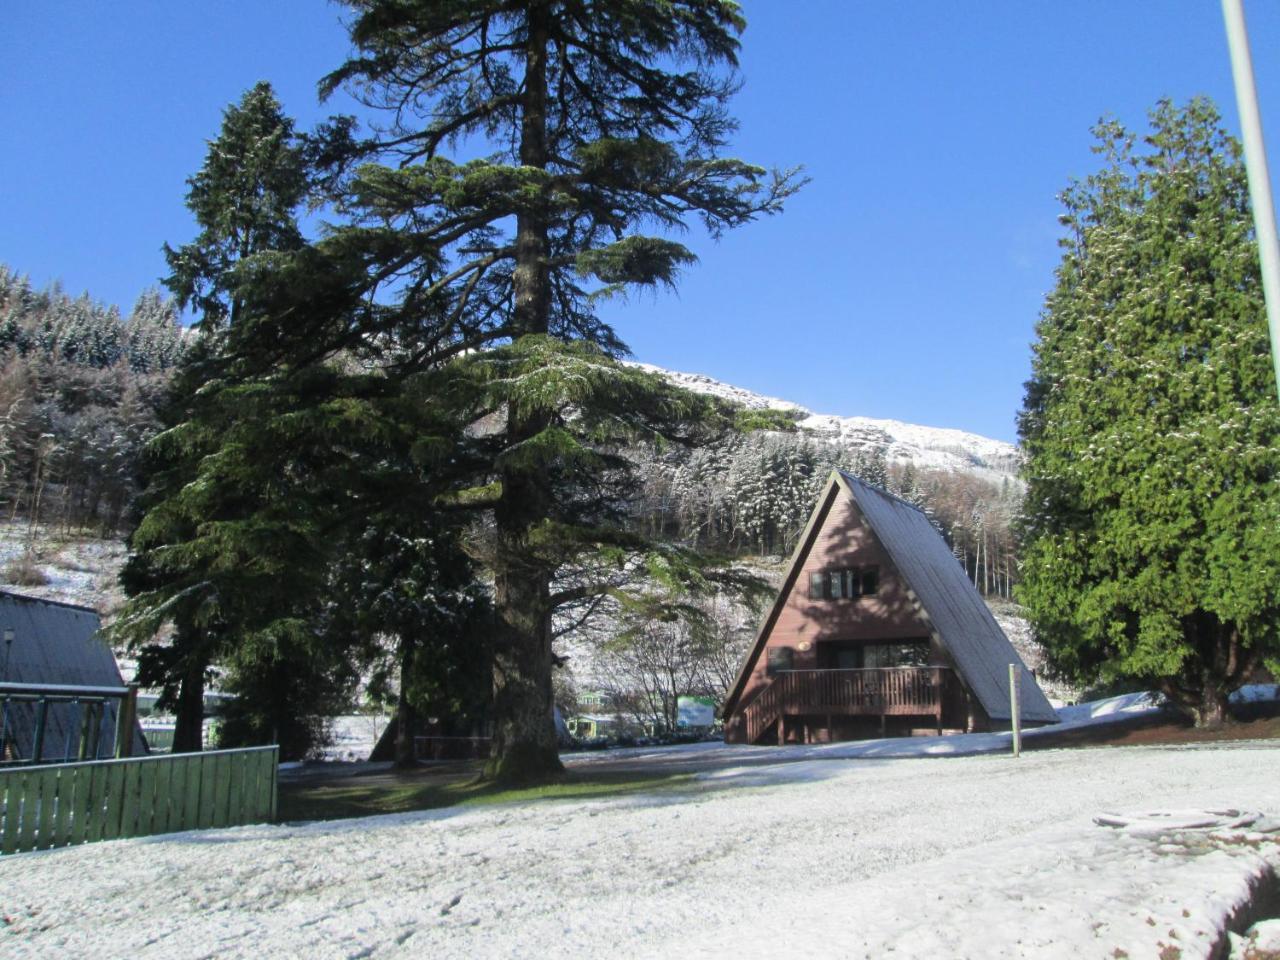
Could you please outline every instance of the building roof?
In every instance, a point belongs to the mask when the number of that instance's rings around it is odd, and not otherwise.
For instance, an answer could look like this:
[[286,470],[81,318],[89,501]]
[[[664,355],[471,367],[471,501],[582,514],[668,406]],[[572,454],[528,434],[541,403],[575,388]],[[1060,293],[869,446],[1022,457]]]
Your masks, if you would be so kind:
[[[124,683],[113,653],[99,635],[100,624],[97,612],[85,607],[0,591],[0,683],[11,683],[122,688]],[[43,756],[47,759],[61,756],[69,736],[74,740],[80,723],[78,708],[63,703],[50,706]],[[29,721],[15,703],[9,706],[9,735],[16,736],[23,754],[29,749]],[[102,750],[111,748],[114,735],[116,700],[108,701],[103,721]],[[139,730],[135,730],[134,755],[147,752]],[[4,643],[4,630],[13,630],[13,644]]]
[[1021,671],[1019,706],[1022,719],[1034,722],[1057,722],[1057,714],[992,615],[984,600],[925,513],[916,507],[842,471],[838,480],[853,496],[867,523],[884,547],[917,600],[930,628],[937,632],[969,688],[991,719],[1010,720],[1009,664]]
[[818,520],[832,497],[843,493],[853,498],[869,528],[890,557],[916,603],[919,614],[950,655],[963,682],[992,720],[1010,720],[1009,664],[1021,672],[1019,704],[1021,719],[1035,723],[1055,723],[1058,716],[988,609],[985,602],[923,510],[843,471],[833,471],[796,549],[783,584],[738,672],[723,711],[725,715],[735,706],[749,673],[781,610],[818,531]]

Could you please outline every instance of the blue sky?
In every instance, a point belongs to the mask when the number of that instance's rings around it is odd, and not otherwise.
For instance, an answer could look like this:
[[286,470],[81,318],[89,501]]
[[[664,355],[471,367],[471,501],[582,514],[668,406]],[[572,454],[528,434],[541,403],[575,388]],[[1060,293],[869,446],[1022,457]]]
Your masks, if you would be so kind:
[[[733,107],[742,125],[732,153],[766,165],[804,164],[812,181],[783,214],[712,242],[694,230],[687,238],[701,259],[673,293],[643,294],[605,313],[640,359],[797,401],[819,412],[892,418],[1013,439],[1034,325],[1058,258],[1057,195],[1069,179],[1093,169],[1088,128],[1105,113],[1138,127],[1157,98],[1207,94],[1216,100],[1233,132],[1238,125],[1219,5],[1211,0],[1074,0],[1070,3],[1018,0],[875,2],[856,0],[746,0],[742,90]],[[186,242],[195,231],[183,204],[186,178],[198,168],[225,106],[260,78],[272,81],[286,109],[304,128],[346,104],[317,105],[314,83],[345,57],[339,7],[317,0],[225,0],[201,4],[154,0],[13,0],[0,41],[0,259],[43,285],[52,280],[124,307],[164,273],[161,244]],[[1263,115],[1273,154],[1280,149],[1280,3],[1245,0]]]

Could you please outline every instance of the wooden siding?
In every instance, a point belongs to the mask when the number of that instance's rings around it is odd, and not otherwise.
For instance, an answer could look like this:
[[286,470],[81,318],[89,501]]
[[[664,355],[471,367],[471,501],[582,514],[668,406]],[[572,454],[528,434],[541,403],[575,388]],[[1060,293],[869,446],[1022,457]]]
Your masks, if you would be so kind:
[[[782,586],[741,665],[722,709],[727,742],[750,742],[747,726],[760,727],[759,715],[749,725],[747,715],[754,700],[769,692],[782,671],[828,670],[841,666],[833,654],[836,648],[855,649],[873,643],[927,642],[929,667],[954,670],[954,682],[947,684],[936,725],[955,730],[988,729],[1008,721],[1009,711],[1007,678],[1010,663],[1023,670],[1021,709],[1024,723],[1056,723],[1056,714],[927,516],[920,509],[846,474],[834,471],[792,557]],[[879,568],[879,589],[874,596],[842,599],[809,598],[810,574],[865,567]],[[879,715],[882,730],[888,712]]]
[[835,716],[858,716],[884,718],[891,716],[931,718],[931,725],[941,732],[948,692],[954,685],[952,671],[941,667],[915,667],[841,670],[794,670],[777,673],[767,687],[744,708],[746,743],[757,743],[774,723],[778,722],[778,740],[782,740],[786,717],[826,716],[828,727]]

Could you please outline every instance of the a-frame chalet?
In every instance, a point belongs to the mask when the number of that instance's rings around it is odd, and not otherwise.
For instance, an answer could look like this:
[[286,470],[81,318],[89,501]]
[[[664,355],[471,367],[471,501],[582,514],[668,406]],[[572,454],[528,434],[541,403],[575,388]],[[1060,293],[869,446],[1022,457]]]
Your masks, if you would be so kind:
[[994,619],[987,606],[925,514],[916,507],[846,473],[833,472],[799,542],[780,591],[742,663],[722,711],[727,743],[812,743],[892,735],[934,734],[1007,728],[1011,722],[1009,665],[1020,673],[1020,718],[1028,727],[1058,722],[1056,713]]

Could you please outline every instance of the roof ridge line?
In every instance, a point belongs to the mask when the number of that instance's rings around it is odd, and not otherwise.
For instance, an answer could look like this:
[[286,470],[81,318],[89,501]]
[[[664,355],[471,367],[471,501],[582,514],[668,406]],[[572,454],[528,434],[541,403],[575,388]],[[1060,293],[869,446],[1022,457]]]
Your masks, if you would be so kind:
[[6,589],[0,589],[0,597],[6,597],[18,600],[42,603],[90,613],[100,616],[96,609],[83,605],[21,593]]
[[865,480],[850,472],[842,469],[836,469],[846,480],[854,482],[866,487],[872,491],[904,505],[928,517],[927,512],[921,507],[908,501],[884,488]]

